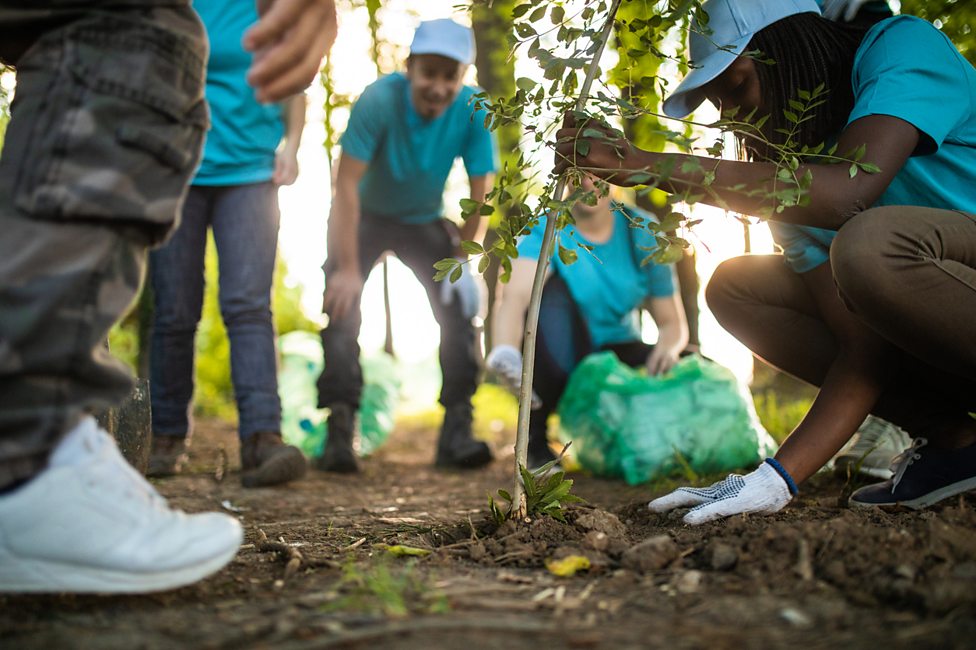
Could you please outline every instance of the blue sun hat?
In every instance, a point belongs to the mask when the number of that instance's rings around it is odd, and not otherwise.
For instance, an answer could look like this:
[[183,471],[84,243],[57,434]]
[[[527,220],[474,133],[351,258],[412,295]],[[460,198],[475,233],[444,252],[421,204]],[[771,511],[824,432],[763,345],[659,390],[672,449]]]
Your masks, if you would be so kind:
[[707,0],[702,7],[708,16],[707,25],[703,28],[693,19],[689,39],[689,57],[694,67],[663,104],[664,115],[675,118],[685,117],[705,100],[701,87],[721,75],[745,49],[757,32],[786,17],[796,14],[809,12],[821,14],[816,0]]
[[453,59],[467,65],[474,63],[475,55],[475,43],[473,31],[469,28],[446,18],[421,22],[416,31],[410,49],[410,55],[434,54]]

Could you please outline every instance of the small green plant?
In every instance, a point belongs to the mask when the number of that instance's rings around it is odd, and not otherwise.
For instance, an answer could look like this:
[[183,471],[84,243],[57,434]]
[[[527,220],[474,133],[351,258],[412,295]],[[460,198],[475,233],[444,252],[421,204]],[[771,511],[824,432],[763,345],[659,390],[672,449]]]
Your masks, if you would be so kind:
[[351,560],[343,566],[343,574],[338,586],[342,596],[325,607],[329,611],[350,610],[381,613],[390,618],[404,618],[412,614],[435,614],[448,612],[450,607],[445,595],[434,588],[417,569],[417,560],[409,560],[405,563],[396,563],[384,554],[372,564],[362,567]]
[[[526,517],[548,516],[565,523],[565,516],[563,505],[584,502],[582,498],[570,493],[574,480],[565,478],[565,472],[561,470],[553,471],[556,466],[562,459],[570,444],[567,444],[557,458],[534,471],[530,471],[520,464],[519,469],[526,500]],[[505,510],[489,494],[489,509],[494,522],[499,525],[511,518],[515,512],[515,503],[511,494],[499,488],[498,496],[509,504]]]

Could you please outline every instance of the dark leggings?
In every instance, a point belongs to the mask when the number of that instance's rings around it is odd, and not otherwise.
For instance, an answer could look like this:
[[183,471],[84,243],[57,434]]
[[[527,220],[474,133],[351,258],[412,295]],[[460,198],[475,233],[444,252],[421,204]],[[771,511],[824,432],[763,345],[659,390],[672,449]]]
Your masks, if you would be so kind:
[[546,445],[546,420],[555,409],[566,387],[570,374],[587,355],[602,350],[611,350],[625,363],[633,367],[639,367],[644,363],[654,346],[638,341],[609,344],[601,347],[594,346],[579,308],[573,299],[565,282],[558,273],[553,273],[545,284],[540,309],[533,386],[543,405],[531,412],[529,445],[535,449]]
[[[905,428],[911,435],[933,438],[976,430],[976,424],[968,414],[976,409],[976,219],[971,215],[956,211],[901,206],[877,208],[862,213],[843,226],[831,247],[831,264],[837,289],[849,310],[894,347],[893,370],[872,412]],[[786,267],[780,255],[756,256],[729,259],[718,267],[706,291],[707,303],[721,324],[760,357],[788,373],[819,387],[838,352],[838,345],[801,278]]]

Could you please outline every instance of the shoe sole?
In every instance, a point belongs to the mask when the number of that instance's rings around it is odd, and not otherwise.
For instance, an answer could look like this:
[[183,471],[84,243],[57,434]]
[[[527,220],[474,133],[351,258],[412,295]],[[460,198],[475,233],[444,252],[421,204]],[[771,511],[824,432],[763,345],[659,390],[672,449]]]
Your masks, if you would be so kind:
[[343,474],[355,474],[361,471],[357,462],[335,461],[323,462],[321,458],[315,463],[315,468],[320,471],[325,472]]
[[269,459],[262,465],[252,470],[242,473],[241,480],[242,486],[247,488],[262,487],[268,487],[278,485],[302,478],[307,470],[307,463],[304,456],[297,448],[286,453],[282,453]]
[[238,552],[243,537],[239,537],[235,544],[211,558],[199,562],[191,566],[154,573],[137,573],[90,567],[40,560],[17,558],[5,555],[0,570],[0,593],[78,593],[101,594],[130,594],[166,591],[192,584],[217,572],[230,562]]
[[884,503],[866,503],[853,500],[853,495],[849,498],[848,503],[851,507],[868,508],[891,506],[901,506],[913,509],[922,509],[935,504],[947,498],[976,489],[976,477],[954,483],[926,494],[916,499],[904,501],[895,501]]
[[479,469],[488,465],[494,460],[490,450],[486,448],[485,450],[476,453],[464,458],[447,460],[439,458],[435,460],[435,467],[443,469],[460,469],[464,470]]

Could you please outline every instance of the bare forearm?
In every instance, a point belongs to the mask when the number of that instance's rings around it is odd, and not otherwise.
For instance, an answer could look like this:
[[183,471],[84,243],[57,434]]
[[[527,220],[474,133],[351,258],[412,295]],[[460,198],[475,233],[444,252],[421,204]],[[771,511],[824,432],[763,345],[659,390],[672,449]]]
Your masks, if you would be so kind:
[[292,97],[284,103],[283,112],[283,117],[285,125],[285,150],[294,153],[298,151],[304,129],[306,118],[306,96],[302,93]]
[[512,266],[512,272],[508,284],[499,282],[497,286],[496,299],[492,324],[493,341],[495,345],[510,345],[519,349],[522,344],[526,313],[531,297],[531,291],[537,266],[536,260],[514,259]]
[[809,412],[783,444],[776,457],[797,483],[804,481],[826,464],[852,436],[870,412],[882,392],[880,376],[861,362],[842,356],[834,362]]
[[345,270],[359,272],[358,227],[360,216],[360,203],[357,191],[353,189],[338,187],[329,219],[328,255],[331,260]]
[[[635,156],[632,169],[644,170],[653,177],[670,169],[660,187],[670,193],[688,193],[700,196],[700,202],[747,215],[767,217],[780,221],[836,230],[854,215],[870,206],[874,198],[860,198],[861,192],[850,186],[853,182],[845,165],[802,165],[794,172],[798,179],[809,169],[817,182],[809,191],[808,205],[785,207],[781,213],[772,212],[776,206],[775,199],[768,198],[776,192],[789,189],[796,186],[776,179],[777,166],[772,163],[721,160],[698,156],[640,151]],[[625,175],[621,174],[620,179],[625,181]],[[824,188],[835,188],[831,192]]]

